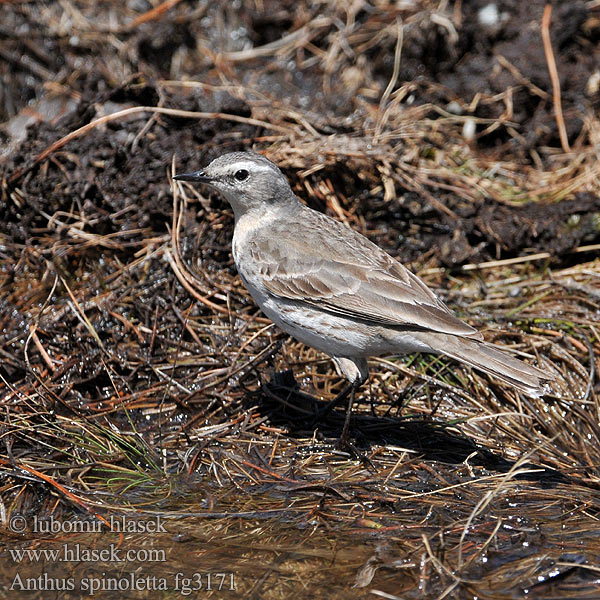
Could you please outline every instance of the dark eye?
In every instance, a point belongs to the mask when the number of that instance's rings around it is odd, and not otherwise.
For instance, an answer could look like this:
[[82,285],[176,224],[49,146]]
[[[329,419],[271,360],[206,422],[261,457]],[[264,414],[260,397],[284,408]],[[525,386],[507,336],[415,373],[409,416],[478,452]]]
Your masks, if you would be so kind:
[[241,169],[237,171],[234,174],[235,179],[240,182],[244,181],[249,177],[249,173],[246,169]]

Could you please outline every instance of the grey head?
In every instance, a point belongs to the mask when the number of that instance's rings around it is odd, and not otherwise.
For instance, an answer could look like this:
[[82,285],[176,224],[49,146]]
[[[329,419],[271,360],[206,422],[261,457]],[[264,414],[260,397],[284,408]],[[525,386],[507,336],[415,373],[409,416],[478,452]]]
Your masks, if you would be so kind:
[[251,152],[235,152],[222,155],[215,159],[203,170],[184,174],[175,175],[173,179],[181,181],[197,182],[207,184],[222,193],[233,208],[236,219],[251,210],[261,210],[288,205],[292,206],[299,203],[284,175],[276,165],[261,155]]

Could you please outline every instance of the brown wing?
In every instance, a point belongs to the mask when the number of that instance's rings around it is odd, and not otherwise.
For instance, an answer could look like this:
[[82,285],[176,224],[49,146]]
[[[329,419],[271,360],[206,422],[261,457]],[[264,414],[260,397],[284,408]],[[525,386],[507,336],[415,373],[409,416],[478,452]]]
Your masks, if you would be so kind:
[[477,331],[454,316],[423,282],[394,259],[363,236],[339,222],[304,207],[289,220],[261,230],[261,234],[247,241],[248,247],[263,278],[264,285],[274,296],[299,301],[332,313],[369,323],[400,327],[412,327],[474,338],[482,338]]

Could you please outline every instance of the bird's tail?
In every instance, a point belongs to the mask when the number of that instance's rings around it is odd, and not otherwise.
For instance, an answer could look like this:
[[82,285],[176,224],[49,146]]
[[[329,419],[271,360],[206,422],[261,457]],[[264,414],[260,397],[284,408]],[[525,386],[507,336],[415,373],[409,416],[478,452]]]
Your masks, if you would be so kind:
[[491,375],[506,383],[510,384],[520,391],[532,397],[538,397],[544,394],[544,383],[555,379],[554,375],[538,368],[527,364],[490,344],[472,339],[446,334],[433,332],[415,334],[424,342],[428,344],[435,352],[446,355]]

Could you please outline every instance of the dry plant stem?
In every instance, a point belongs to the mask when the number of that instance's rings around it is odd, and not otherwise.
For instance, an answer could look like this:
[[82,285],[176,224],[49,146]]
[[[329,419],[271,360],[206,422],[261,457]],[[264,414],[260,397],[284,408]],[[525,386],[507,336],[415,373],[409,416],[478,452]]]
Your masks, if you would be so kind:
[[94,328],[93,325],[78,302],[70,288],[63,277],[61,275],[60,280],[68,294],[73,304],[73,311],[77,317],[88,330],[102,351],[106,354],[108,354],[98,334]]
[[466,522],[459,539],[458,556],[458,571],[463,567],[463,549],[466,537],[470,527],[477,514],[481,513],[492,500],[496,496],[502,492],[503,486],[516,476],[522,473],[532,472],[528,468],[521,469],[522,465],[525,465],[529,459],[535,452],[538,448],[534,447],[517,461],[513,466],[500,480],[495,488],[489,490],[474,507]]
[[[471,263],[461,266],[459,270],[463,272],[476,271],[481,269],[485,269],[501,267],[530,262],[552,258],[551,252],[542,252],[531,255],[485,262],[479,263]],[[600,244],[595,244],[576,247],[569,252],[571,253],[583,253],[600,251]],[[438,273],[444,273],[447,269],[439,267],[424,270],[419,272],[420,276]]]
[[258,58],[258,57],[271,56],[282,52],[286,49],[290,49],[296,47],[301,47],[309,42],[315,37],[317,31],[330,25],[331,19],[324,16],[319,16],[297,30],[279,39],[259,47],[233,52],[225,52],[220,55],[224,60],[232,62],[241,62]]
[[[63,495],[75,504],[101,521],[111,529],[109,522],[101,515],[89,507],[89,505],[76,495],[70,492],[63,486],[54,479],[43,473],[23,463],[11,464],[11,466],[23,470],[37,478],[42,480],[54,487],[56,491]],[[0,458],[0,465],[9,466],[9,462]]]
[[207,119],[218,119],[253,125],[289,134],[293,131],[289,128],[280,126],[256,119],[243,117],[225,113],[188,111],[158,107],[138,106],[122,110],[99,118],[73,131],[54,143],[36,157],[32,164],[15,172],[7,181],[11,184],[18,180],[35,166],[47,158],[56,151],[72,140],[103,124],[120,119],[127,116],[146,112],[156,114],[162,114],[184,118]]
[[182,0],[165,0],[164,2],[142,14],[126,27],[126,30],[132,30],[144,23],[161,18],[164,13],[178,4]]
[[43,346],[36,332],[36,327],[33,323],[30,326],[30,337],[33,341],[37,349],[48,368],[52,373],[57,369],[52,361],[52,360]]
[[[227,308],[214,303],[200,294],[194,285],[196,279],[188,272],[182,259],[181,258],[179,238],[183,213],[180,209],[180,203],[178,191],[179,187],[176,185],[173,189],[173,226],[171,232],[171,243],[172,251],[167,253],[167,258],[173,270],[180,282],[191,295],[197,300],[212,310],[225,314],[230,314]],[[175,174],[174,158],[171,167],[171,176]]]
[[400,69],[403,40],[403,27],[401,19],[397,18],[396,22],[397,38],[395,50],[393,72],[390,80],[381,98],[379,106],[379,116],[374,137],[374,143],[378,143],[381,132],[385,124],[386,118],[388,116],[386,111],[388,100],[397,82]]
[[555,110],[555,116],[559,133],[562,148],[565,153],[570,152],[570,148],[562,111],[560,81],[552,47],[550,36],[550,23],[552,11],[552,5],[549,3],[545,5],[542,20],[541,29],[545,55],[553,88],[553,99]]
[[552,96],[534,84],[521,73],[511,62],[506,59],[503,55],[499,54],[496,59],[500,65],[508,70],[518,82],[527,87],[531,93],[538,96],[544,100],[549,100]]

